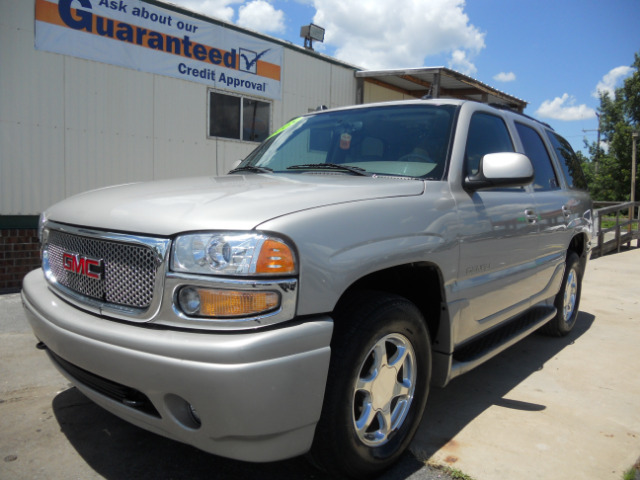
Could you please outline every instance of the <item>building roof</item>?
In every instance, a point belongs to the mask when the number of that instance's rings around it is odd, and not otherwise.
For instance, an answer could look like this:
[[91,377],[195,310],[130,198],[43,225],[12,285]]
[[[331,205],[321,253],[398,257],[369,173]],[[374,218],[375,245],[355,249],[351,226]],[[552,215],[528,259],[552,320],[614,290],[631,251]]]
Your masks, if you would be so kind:
[[445,67],[425,67],[423,68],[415,68],[388,70],[365,70],[356,72],[356,77],[419,98],[429,95],[435,98],[453,98],[473,100],[491,104],[497,104],[521,112],[526,108],[528,102],[496,89],[468,76]]

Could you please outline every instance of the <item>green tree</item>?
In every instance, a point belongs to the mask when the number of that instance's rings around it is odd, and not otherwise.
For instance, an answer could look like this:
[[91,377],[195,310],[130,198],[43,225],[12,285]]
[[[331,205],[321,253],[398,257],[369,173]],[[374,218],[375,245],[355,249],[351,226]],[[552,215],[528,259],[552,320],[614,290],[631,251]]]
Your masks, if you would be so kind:
[[595,200],[628,201],[630,197],[632,142],[632,132],[637,131],[640,126],[640,55],[636,52],[634,61],[632,65],[633,73],[625,79],[623,86],[616,89],[613,98],[606,92],[601,94],[599,107],[601,135],[608,148],[604,150],[595,143],[587,144],[591,161],[583,161],[583,166],[592,196]]

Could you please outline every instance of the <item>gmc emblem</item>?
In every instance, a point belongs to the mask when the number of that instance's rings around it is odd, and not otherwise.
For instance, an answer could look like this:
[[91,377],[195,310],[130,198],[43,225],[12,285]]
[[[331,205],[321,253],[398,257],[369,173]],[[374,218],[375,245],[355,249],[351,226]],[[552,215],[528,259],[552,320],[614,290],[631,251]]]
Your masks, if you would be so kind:
[[98,260],[82,256],[78,254],[63,253],[63,266],[64,270],[70,272],[84,276],[92,279],[101,280],[103,276],[104,268],[104,264],[103,260]]

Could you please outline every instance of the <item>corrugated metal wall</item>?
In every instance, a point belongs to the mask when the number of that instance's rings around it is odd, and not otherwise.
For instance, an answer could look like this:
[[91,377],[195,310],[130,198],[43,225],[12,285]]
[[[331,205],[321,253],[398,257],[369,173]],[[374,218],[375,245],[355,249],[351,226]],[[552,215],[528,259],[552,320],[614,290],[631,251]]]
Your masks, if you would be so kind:
[[43,54],[34,50],[33,18],[34,14],[34,3],[15,0],[1,0],[0,5],[0,214],[23,214],[36,213],[38,206],[48,204],[60,198],[64,191],[64,138],[64,68],[59,56]]
[[[30,215],[39,213],[50,204],[82,191],[113,184],[194,175],[224,174],[235,161],[246,156],[258,144],[247,142],[207,138],[207,116],[208,88],[204,85],[42,51],[34,50],[34,1],[0,0],[0,215]],[[272,102],[271,131],[275,130],[291,118],[323,105],[334,107],[355,103],[355,70],[285,47],[283,70],[283,100]]]

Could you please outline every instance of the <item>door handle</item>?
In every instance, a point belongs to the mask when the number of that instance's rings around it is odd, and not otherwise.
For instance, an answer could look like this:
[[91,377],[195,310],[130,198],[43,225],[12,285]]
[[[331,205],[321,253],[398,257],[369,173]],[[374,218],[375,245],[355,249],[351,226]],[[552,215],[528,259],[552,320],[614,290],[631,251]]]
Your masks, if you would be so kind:
[[538,217],[537,213],[532,209],[526,209],[524,213],[526,219],[528,223],[533,224],[537,223]]
[[568,205],[563,205],[562,208],[562,212],[564,216],[564,217],[568,219],[571,215],[572,213],[570,207],[566,206]]

